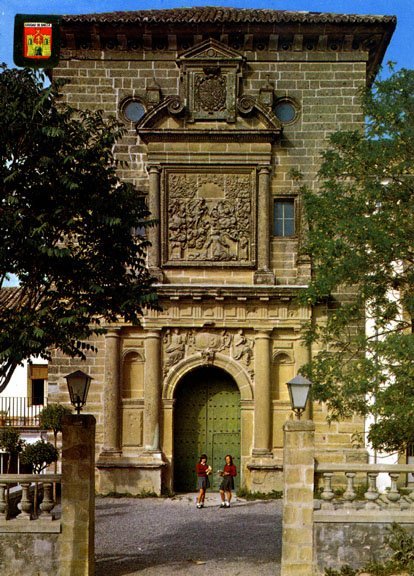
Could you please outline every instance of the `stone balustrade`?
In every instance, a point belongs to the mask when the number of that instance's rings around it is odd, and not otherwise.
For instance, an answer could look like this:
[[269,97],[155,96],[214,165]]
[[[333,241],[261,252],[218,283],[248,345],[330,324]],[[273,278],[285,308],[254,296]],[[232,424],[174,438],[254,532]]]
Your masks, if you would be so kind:
[[[414,465],[366,464],[317,464],[315,468],[316,473],[322,481],[322,488],[319,500],[315,500],[314,509],[319,512],[315,520],[320,516],[320,512],[336,512],[335,516],[339,518],[338,512],[346,512],[348,521],[350,512],[360,513],[375,512],[381,511],[381,521],[384,521],[384,512],[393,513],[407,511],[411,514],[414,509],[414,487],[405,489],[403,494],[398,488],[399,482],[403,480],[405,486],[405,478],[407,474],[414,473]],[[376,484],[379,474],[387,474],[390,480],[388,489],[381,493]],[[334,480],[346,488],[343,493],[334,491]],[[365,487],[365,491],[357,490],[357,486]]]
[[[95,572],[94,547],[95,505],[95,437],[96,421],[92,415],[71,415],[63,417],[62,450],[62,474],[0,474],[0,568],[1,576],[15,576],[20,573],[26,576],[37,576],[45,574],[64,576],[93,576]],[[53,500],[53,484],[58,484],[56,492],[61,495],[59,504]]]
[[[364,464],[315,464],[315,478],[321,485],[320,499],[314,499],[313,519],[313,542],[315,573],[324,574],[327,567],[337,569],[346,563],[355,569],[375,560],[379,562],[384,561],[390,553],[387,544],[389,527],[395,522],[401,525],[411,533],[414,533],[414,488],[407,485],[406,479],[407,475],[414,472],[414,465]],[[385,474],[389,479],[389,486],[382,492],[379,488],[379,476]]]
[[[27,474],[2,474],[0,477],[0,523],[16,520],[25,520],[29,521],[36,520],[54,520],[56,517],[56,503],[53,498],[53,484],[61,484],[61,474],[43,474],[39,475]],[[37,495],[41,495],[40,499]]]

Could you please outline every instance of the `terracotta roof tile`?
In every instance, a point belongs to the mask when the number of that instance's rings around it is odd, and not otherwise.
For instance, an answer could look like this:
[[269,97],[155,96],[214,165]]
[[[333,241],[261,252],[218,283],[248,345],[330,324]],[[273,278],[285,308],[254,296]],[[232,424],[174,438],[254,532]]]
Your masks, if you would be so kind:
[[20,288],[16,287],[6,287],[0,289],[0,307],[4,308],[14,308],[19,300],[20,292]]
[[159,10],[121,11],[102,13],[71,15],[63,16],[63,23],[87,22],[112,23],[217,23],[290,23],[369,23],[396,22],[396,16],[364,15],[325,13],[314,12],[256,9],[246,9],[211,7],[196,7],[192,8],[182,8]]

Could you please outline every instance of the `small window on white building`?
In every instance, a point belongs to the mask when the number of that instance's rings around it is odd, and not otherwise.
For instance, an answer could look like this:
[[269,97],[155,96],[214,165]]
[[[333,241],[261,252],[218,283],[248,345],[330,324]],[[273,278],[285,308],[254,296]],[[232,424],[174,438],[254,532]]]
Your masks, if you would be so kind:
[[46,382],[48,378],[48,366],[44,364],[30,364],[29,367],[28,390],[28,397],[30,405],[44,405],[45,401],[46,391]]

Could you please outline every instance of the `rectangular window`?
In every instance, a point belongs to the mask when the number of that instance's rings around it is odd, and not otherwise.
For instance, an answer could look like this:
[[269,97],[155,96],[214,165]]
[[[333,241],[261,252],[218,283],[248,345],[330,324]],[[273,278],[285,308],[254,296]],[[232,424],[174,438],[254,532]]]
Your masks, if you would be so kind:
[[32,382],[32,405],[42,405],[44,404],[45,392],[45,383],[44,379],[33,379]]
[[273,232],[274,236],[285,237],[294,236],[296,231],[295,228],[295,203],[294,199],[276,199],[274,202],[274,223]]
[[28,393],[29,405],[44,405],[45,399],[46,387],[45,385],[48,378],[48,365],[43,365],[29,364],[29,370]]

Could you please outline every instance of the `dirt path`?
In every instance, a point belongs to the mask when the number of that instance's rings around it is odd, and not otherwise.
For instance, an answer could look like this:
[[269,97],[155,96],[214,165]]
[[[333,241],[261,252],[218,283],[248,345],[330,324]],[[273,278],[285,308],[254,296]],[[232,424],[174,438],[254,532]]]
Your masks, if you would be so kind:
[[161,576],[169,574],[232,576],[277,576],[280,572],[281,536],[281,501],[259,501],[247,502],[237,499],[229,509],[220,509],[217,494],[208,495],[205,508],[201,510],[195,509],[193,493],[175,498],[123,499],[96,499],[96,576],[117,576],[139,574],[143,576]]

